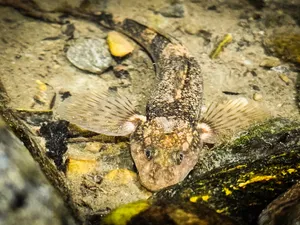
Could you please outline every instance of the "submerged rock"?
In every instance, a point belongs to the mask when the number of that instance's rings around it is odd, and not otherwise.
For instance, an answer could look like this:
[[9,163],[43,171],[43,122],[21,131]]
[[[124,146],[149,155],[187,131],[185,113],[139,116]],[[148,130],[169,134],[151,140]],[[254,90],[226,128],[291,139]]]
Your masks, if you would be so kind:
[[69,47],[66,54],[69,61],[75,66],[80,69],[93,73],[101,74],[113,64],[113,60],[109,52],[108,47],[105,40],[101,39],[83,38],[79,38],[72,43]]
[[184,17],[184,5],[179,3],[177,3],[161,8],[158,12],[162,15],[166,17],[169,17],[180,18]]
[[270,203],[266,209],[265,208],[261,214],[260,213],[258,225],[283,225],[281,224],[290,225],[296,225],[300,223],[300,183],[299,183],[297,184],[296,184],[286,192],[280,196]]
[[261,61],[260,66],[263,67],[270,68],[279,66],[281,63],[279,59],[274,57],[267,57],[265,58]]
[[299,65],[300,63],[300,33],[295,33],[285,32],[283,33],[277,34],[273,34],[272,37],[267,38],[264,42],[265,47],[267,51],[273,53],[278,56],[285,60],[287,60],[295,63]]
[[37,165],[33,160],[28,151],[6,128],[2,120],[0,120],[0,188],[1,195],[0,200],[0,224],[12,225],[17,224],[45,224],[70,225],[75,223],[69,212],[65,207],[63,202],[54,189],[45,178]]

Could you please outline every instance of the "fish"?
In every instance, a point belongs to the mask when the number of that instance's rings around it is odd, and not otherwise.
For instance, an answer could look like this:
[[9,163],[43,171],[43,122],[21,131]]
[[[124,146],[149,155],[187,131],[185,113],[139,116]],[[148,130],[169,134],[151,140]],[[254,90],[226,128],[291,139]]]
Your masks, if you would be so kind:
[[203,143],[208,142],[215,143],[216,137],[221,136],[230,130],[232,131],[250,124],[254,121],[258,121],[264,118],[266,113],[256,105],[244,98],[235,99],[211,104],[201,117],[201,108],[203,104],[203,77],[199,63],[179,41],[167,35],[163,34],[132,19],[116,20],[111,16],[107,16],[104,21],[107,26],[121,32],[134,40],[146,50],[154,62],[158,81],[147,102],[145,115],[139,113],[132,101],[130,96],[125,96],[113,91],[103,91],[87,93],[79,97],[73,96],[67,99],[58,107],[57,112],[60,117],[84,128],[102,134],[114,136],[130,136],[130,149],[132,157],[138,172],[140,183],[149,190],[155,192],[183,181],[201,158],[200,154],[203,148]]

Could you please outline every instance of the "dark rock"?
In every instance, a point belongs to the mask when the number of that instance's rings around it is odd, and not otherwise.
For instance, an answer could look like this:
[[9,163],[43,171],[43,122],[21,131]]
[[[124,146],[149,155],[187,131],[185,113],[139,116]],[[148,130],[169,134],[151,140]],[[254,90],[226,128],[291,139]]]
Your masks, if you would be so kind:
[[60,121],[51,122],[42,125],[40,129],[40,133],[45,139],[46,140],[47,156],[54,160],[55,164],[60,170],[64,170],[65,168],[63,160],[63,156],[64,154],[67,150],[67,140],[66,142],[69,133],[68,128],[68,126],[69,122],[64,120],[58,120]]
[[296,225],[300,224],[300,183],[296,184],[286,192],[277,198],[269,204],[267,208],[263,210],[259,217],[259,221],[258,224],[261,225]]
[[242,225],[256,224],[259,215],[264,208],[275,198],[287,190],[300,179],[300,174],[298,170],[300,158],[300,134],[299,123],[281,119],[276,119],[251,129],[245,134],[226,147],[226,145],[211,149],[203,150],[199,159],[201,159],[185,181],[170,188],[160,191],[154,196],[154,200],[162,200],[171,199],[175,202],[194,202],[194,204],[205,205],[219,212],[232,218]]

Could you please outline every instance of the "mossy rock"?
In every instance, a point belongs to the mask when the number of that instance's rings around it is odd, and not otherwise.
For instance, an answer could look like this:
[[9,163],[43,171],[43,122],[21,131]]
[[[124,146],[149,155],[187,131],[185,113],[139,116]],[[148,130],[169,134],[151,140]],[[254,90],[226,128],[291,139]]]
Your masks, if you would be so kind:
[[[127,212],[124,209],[128,208],[131,214],[127,215],[125,224],[190,224],[189,221],[195,221],[195,224],[235,224],[234,220],[239,224],[256,224],[259,215],[264,208],[275,198],[287,190],[300,179],[300,123],[291,121],[284,119],[273,119],[250,129],[230,144],[226,144],[207,150],[214,154],[208,154],[200,160],[197,166],[187,179],[181,183],[169,188],[163,190],[155,194],[143,210],[137,210],[133,213],[132,205],[126,205],[122,207],[122,213]],[[111,221],[103,224],[120,224],[114,223],[111,219],[118,215],[118,208],[106,217],[105,222]],[[171,216],[175,213],[178,217],[177,219]],[[218,222],[221,216],[223,223]],[[211,165],[206,167],[203,165]]]
[[[205,205],[224,215],[231,217],[241,224],[256,224],[257,218],[260,212],[274,199],[293,185],[300,180],[300,123],[289,121],[285,119],[274,119],[253,128],[237,139],[230,145],[224,145],[210,151],[214,151],[214,157],[200,160],[199,164],[210,164],[212,170],[203,173],[203,167],[196,167],[191,176],[182,183],[165,190],[160,191],[153,198],[160,201],[167,199],[171,199],[176,202],[191,202],[197,205]],[[217,165],[222,166],[217,169]]]
[[264,42],[267,51],[271,52],[285,60],[287,60],[295,63],[299,65],[300,65],[300,34],[294,33],[288,33],[284,32],[286,33],[272,35],[272,37],[271,38],[267,38]]

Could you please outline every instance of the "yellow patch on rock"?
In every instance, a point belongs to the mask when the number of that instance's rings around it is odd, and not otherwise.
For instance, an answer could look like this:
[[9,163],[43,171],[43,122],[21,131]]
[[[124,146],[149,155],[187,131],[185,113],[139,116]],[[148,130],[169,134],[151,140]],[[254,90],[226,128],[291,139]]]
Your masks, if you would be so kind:
[[192,196],[194,197],[190,197],[190,202],[196,203],[199,198],[198,196]]
[[207,202],[208,200],[211,196],[209,195],[203,195],[201,196],[196,196],[190,197],[190,202],[196,203],[198,200],[199,199],[203,199],[201,200]]
[[245,182],[238,184],[240,185],[238,186],[243,188],[247,185],[251,183],[259,182],[263,181],[267,181],[272,179],[276,179],[276,176],[269,176],[265,175],[267,176],[256,176],[252,178]]
[[219,209],[216,210],[217,213],[222,213],[228,210],[228,207],[225,208]]
[[291,168],[286,171],[290,174],[293,173],[297,171],[296,169]]
[[223,189],[225,193],[226,196],[230,195],[231,193],[232,195],[232,191],[229,189],[225,187]]
[[132,183],[130,182],[134,181],[138,180],[137,175],[137,174],[130,170],[126,169],[116,169],[109,172],[109,173],[105,175],[104,179],[105,179],[118,182],[119,183],[123,184]]
[[67,171],[67,175],[68,177],[72,176],[76,176],[86,174],[91,172],[94,170],[95,170],[97,162],[95,159],[89,159],[71,158],[72,157],[68,158]]
[[119,57],[123,57],[130,53],[134,50],[134,46],[121,34],[115,31],[110,31],[112,32],[109,32],[107,37],[107,41],[109,48],[110,51],[113,56]]
[[203,201],[209,201],[207,200],[211,197],[209,195],[206,195],[202,196],[202,198]]

